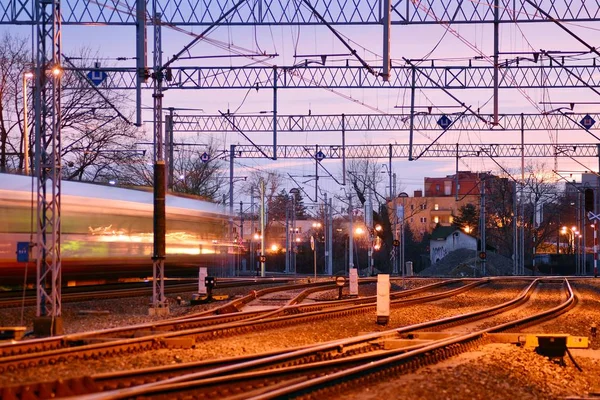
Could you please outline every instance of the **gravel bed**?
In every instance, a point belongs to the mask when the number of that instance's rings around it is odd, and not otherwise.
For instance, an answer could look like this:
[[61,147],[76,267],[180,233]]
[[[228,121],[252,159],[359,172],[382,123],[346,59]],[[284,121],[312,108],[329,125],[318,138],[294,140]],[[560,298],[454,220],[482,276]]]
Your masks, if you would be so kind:
[[[600,350],[600,280],[581,280],[570,283],[579,300],[577,305],[571,310],[555,319],[533,327],[523,329],[523,332],[550,333],[563,333],[578,336],[583,336],[590,337],[590,348]],[[596,338],[591,337],[591,328],[592,324],[596,325],[597,329]]]
[[583,371],[578,371],[572,362],[566,358],[566,366],[561,366],[545,357],[536,354],[533,350],[506,344],[491,344],[481,347],[478,351],[463,354],[435,365],[423,368],[416,373],[398,376],[379,383],[375,382],[371,385],[365,383],[358,389],[338,393],[334,396],[320,398],[325,399],[366,400],[392,399],[419,400],[439,399],[452,400],[477,399],[512,400],[556,399],[571,396],[586,396],[589,391],[598,389],[598,377],[600,373],[600,355],[597,351],[586,356],[573,351],[574,358]]
[[290,348],[349,337],[369,332],[382,331],[479,309],[504,302],[514,297],[521,292],[525,284],[521,282],[500,282],[479,287],[448,299],[407,307],[393,307],[390,313],[390,322],[386,327],[376,324],[376,312],[355,316],[317,321],[294,326],[246,334],[242,337],[225,337],[198,344],[192,349],[165,349],[98,360],[78,361],[46,367],[32,368],[6,373],[0,377],[0,385],[8,383],[37,381],[41,375],[50,380],[125,369],[134,369],[181,362],[188,362],[264,352],[271,350]]
[[[530,316],[557,306],[566,300],[566,296],[558,289],[562,288],[562,284],[552,283],[540,283],[526,303],[510,311],[499,314],[481,321],[474,322],[473,324],[461,325],[449,330],[458,333],[472,332],[484,329],[514,320]],[[520,327],[506,332],[521,331]],[[534,331],[540,333],[533,326]]]
[[[508,345],[491,344],[483,347],[478,351],[458,356],[438,365],[425,368],[414,374],[401,376],[381,384],[364,385],[362,390],[351,393],[341,393],[334,398],[362,400],[388,398],[424,399],[552,399],[570,395],[584,395],[600,380],[600,351],[583,350],[571,352],[584,371],[579,373],[567,357],[565,368],[556,364],[530,350]],[[501,281],[482,286],[451,298],[421,305],[392,308],[390,316],[390,323],[386,326],[377,325],[375,312],[363,315],[308,323],[297,326],[247,334],[241,337],[217,339],[197,344],[194,349],[166,349],[97,360],[80,361],[7,373],[0,376],[0,387],[16,383],[50,380],[125,369],[132,369],[256,353],[327,341],[369,332],[380,331],[475,310],[508,301],[521,293],[528,283],[516,281]],[[65,307],[84,308],[80,305],[63,305],[64,324],[74,331],[111,327],[148,321],[147,310],[147,299],[128,299],[124,301],[115,300],[92,302],[87,306],[111,310],[109,315],[91,315],[65,314]],[[600,326],[600,283],[587,281],[573,285],[581,299],[577,307],[558,319],[531,329],[536,332],[557,332],[556,327],[562,332],[577,335],[589,335],[590,320]],[[173,306],[171,315],[178,315],[190,310],[190,306]],[[366,296],[375,289],[376,285],[361,286],[360,294]],[[598,339],[592,339],[591,347],[598,349]],[[0,310],[0,318],[4,318],[7,310]],[[554,300],[541,298],[542,303]],[[558,294],[554,304],[560,301]],[[337,290],[331,291],[337,297]]]
[[[163,320],[165,317],[148,315],[148,310],[151,303],[151,297],[142,296],[117,299],[92,300],[73,303],[63,303],[62,308],[62,314],[65,334],[105,329],[146,323]],[[219,302],[190,306],[189,301],[195,292],[184,292],[166,295],[169,305],[170,313],[169,317],[175,317],[202,312],[220,306],[224,302]],[[32,306],[23,308],[12,308],[0,309],[0,326],[26,326],[27,330],[32,330],[36,309]],[[215,289],[214,293],[220,295],[230,295],[230,300],[248,294],[248,287]],[[179,295],[187,304],[178,305],[177,300]],[[262,285],[255,288],[264,288],[269,286]]]

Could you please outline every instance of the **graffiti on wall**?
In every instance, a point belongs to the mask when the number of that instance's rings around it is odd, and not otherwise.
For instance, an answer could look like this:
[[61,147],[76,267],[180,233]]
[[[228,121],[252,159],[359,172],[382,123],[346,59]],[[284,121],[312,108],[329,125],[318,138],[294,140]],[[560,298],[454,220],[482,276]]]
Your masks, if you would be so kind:
[[444,247],[433,247],[432,250],[431,255],[432,253],[431,261],[435,263],[444,258],[448,253],[447,249]]

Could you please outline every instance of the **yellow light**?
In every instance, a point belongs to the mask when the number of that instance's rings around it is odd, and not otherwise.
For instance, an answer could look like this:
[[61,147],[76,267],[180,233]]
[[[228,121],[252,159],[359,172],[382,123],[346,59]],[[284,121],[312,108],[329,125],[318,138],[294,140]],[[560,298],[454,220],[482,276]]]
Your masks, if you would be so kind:
[[381,224],[380,226],[379,224],[375,226],[375,230],[379,232],[383,230],[382,229]]
[[319,223],[315,222],[312,223],[313,228],[320,228],[322,226],[320,222]]
[[296,238],[296,242],[301,242],[301,239],[300,238]]
[[468,226],[466,226],[465,225],[464,230],[466,233],[470,233],[471,232],[471,228]]
[[54,66],[52,70],[52,74],[56,77],[57,77],[62,74],[62,69],[58,66]]
[[357,235],[361,235],[365,232],[364,231],[361,227],[357,227],[359,228],[356,228],[355,232]]
[[274,243],[271,247],[271,249],[274,253],[275,252],[278,250],[278,246],[275,244]]
[[574,231],[577,231],[577,227],[576,226],[572,226],[572,228],[570,228]]
[[260,235],[257,233],[254,234],[254,239],[256,240],[260,239]]

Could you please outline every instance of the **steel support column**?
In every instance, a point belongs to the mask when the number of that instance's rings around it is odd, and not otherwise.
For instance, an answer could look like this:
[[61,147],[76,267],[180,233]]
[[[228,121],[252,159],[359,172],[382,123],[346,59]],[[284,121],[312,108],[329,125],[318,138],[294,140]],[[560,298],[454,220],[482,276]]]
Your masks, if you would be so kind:
[[153,266],[153,290],[151,314],[168,314],[169,310],[164,291],[165,280],[166,234],[166,190],[165,167],[162,130],[163,126],[162,106],[163,92],[162,47],[161,17],[158,12],[154,17],[154,55],[153,59],[154,85],[153,99],[154,103],[154,137],[155,145],[154,154],[155,158],[154,171],[154,231]]
[[36,294],[37,300],[36,317],[49,317],[48,324],[44,330],[47,335],[60,334],[62,329],[61,318],[61,168],[61,106],[60,102],[61,86],[61,13],[60,0],[41,0],[36,2],[38,19],[36,35],[37,43],[36,63],[35,112],[35,168],[37,179],[37,271]]

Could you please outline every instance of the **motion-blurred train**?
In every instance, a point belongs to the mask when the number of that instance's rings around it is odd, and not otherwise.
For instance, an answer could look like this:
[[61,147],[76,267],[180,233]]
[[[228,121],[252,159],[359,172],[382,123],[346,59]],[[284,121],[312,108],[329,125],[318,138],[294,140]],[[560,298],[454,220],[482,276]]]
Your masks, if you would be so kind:
[[[149,191],[134,190],[102,185],[64,181],[61,184],[61,250],[63,283],[85,280],[102,280],[135,277],[141,278],[152,276],[153,230],[153,193]],[[166,263],[165,269],[167,277],[197,276],[199,266],[214,268],[225,265],[226,254],[236,250],[227,244],[227,237],[229,216],[223,207],[209,202],[189,198],[167,195],[166,202]],[[35,260],[30,259],[29,263],[17,262],[17,242],[36,242],[37,216],[35,208],[37,201],[36,184],[31,177],[6,174],[0,174],[0,285],[23,284],[27,270],[27,283],[35,283]],[[37,249],[33,248],[30,256],[35,257]]]

